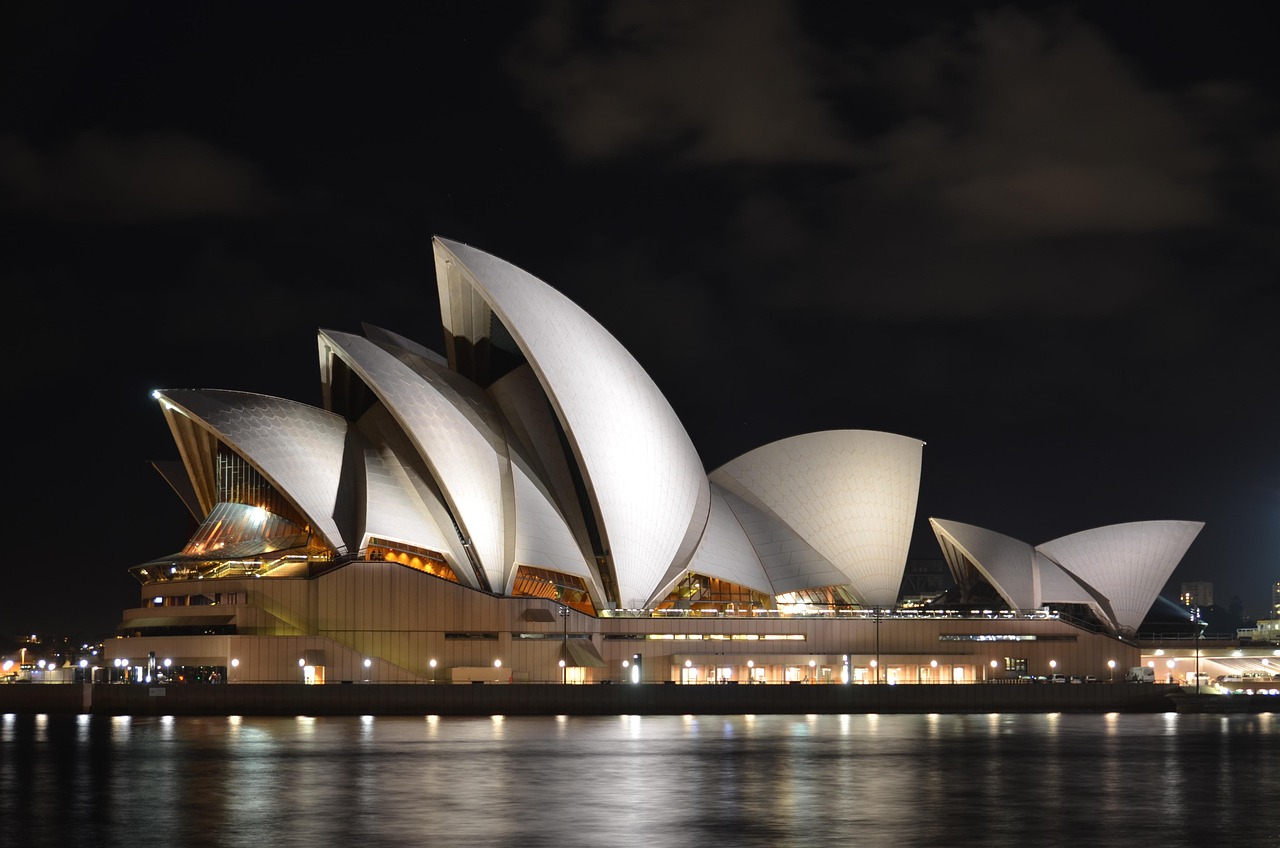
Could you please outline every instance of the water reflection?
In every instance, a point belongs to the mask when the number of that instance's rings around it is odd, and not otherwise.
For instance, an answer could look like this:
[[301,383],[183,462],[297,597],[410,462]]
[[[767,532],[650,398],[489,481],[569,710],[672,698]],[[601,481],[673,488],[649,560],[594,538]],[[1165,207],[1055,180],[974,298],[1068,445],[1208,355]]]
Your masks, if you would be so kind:
[[1222,822],[1231,822],[1229,844],[1247,847],[1280,845],[1273,795],[1280,782],[1280,742],[1273,716],[1113,715],[885,715],[400,718],[107,718],[5,715],[0,723],[0,847],[62,846],[439,845],[596,846],[642,844],[648,846],[991,845],[1056,844],[1190,846],[1222,841]]

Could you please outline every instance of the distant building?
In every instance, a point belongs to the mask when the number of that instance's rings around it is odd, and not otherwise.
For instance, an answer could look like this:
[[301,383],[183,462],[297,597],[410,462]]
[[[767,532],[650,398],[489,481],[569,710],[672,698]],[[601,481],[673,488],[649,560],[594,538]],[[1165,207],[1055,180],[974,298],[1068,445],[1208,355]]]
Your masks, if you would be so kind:
[[1209,607],[1214,605],[1213,586],[1211,582],[1203,581],[1194,581],[1190,582],[1182,582],[1180,590],[1180,600],[1183,605],[1189,608],[1200,607]]

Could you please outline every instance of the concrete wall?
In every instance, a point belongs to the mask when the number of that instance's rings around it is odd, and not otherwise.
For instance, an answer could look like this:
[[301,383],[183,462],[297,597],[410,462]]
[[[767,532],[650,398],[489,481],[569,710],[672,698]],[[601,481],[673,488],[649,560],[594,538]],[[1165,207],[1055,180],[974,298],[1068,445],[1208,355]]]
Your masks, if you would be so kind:
[[312,686],[297,684],[258,684],[159,686],[107,684],[27,685],[0,686],[0,713],[88,713],[104,715],[438,715],[805,714],[873,713],[1163,712],[1175,709],[1169,695],[1179,688],[1156,684],[1004,684],[881,686],[827,685],[695,685],[661,684],[566,685],[519,684],[411,685],[363,684]]

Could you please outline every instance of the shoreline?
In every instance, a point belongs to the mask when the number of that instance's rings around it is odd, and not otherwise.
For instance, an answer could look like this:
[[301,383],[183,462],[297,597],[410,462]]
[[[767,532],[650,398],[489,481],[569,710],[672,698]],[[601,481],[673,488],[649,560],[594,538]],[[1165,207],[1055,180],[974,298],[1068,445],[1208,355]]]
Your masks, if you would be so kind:
[[472,715],[590,715],[947,713],[1272,712],[1280,702],[1277,696],[1195,695],[1176,685],[1131,683],[1071,684],[756,685],[602,684],[349,684],[310,686],[298,683],[198,685],[50,684],[0,686],[0,713],[161,716],[298,715]]

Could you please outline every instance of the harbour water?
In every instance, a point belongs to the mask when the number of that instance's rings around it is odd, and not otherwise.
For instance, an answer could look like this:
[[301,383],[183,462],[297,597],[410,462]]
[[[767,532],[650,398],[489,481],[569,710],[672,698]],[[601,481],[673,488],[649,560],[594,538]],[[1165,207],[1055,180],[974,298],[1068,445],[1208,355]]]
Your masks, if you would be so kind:
[[532,717],[149,717],[9,714],[0,716],[0,846],[7,848],[123,846],[653,846],[1198,846],[1274,847],[1280,844],[1280,720],[1274,715],[1166,714],[845,715]]

